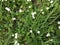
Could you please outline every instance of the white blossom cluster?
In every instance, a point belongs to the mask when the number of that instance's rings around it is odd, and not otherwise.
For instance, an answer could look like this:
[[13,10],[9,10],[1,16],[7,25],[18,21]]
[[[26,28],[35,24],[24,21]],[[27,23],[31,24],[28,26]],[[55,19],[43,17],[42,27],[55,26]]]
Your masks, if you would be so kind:
[[[9,13],[11,10],[9,7],[5,7],[5,11],[6,9]],[[23,10],[21,9],[19,9],[19,12],[23,12]]]
[[[5,7],[5,10],[9,12],[11,12],[11,9],[9,7]],[[20,14],[22,12],[24,11],[21,9],[19,9]],[[15,16],[14,18],[13,16],[12,20],[16,20]]]
[[[40,31],[37,31],[37,34],[40,34]],[[30,33],[33,33],[32,29],[31,31],[30,29]]]
[[[15,40],[14,45],[19,45],[18,41],[16,40]],[[17,39],[18,37],[18,33],[15,33],[15,39]]]
[[45,12],[44,13],[43,9],[40,10],[43,15]]
[[54,0],[47,0],[50,2],[51,6],[52,8],[53,6]]
[[[53,7],[53,2],[55,1],[51,0],[47,0],[51,3],[51,7]],[[46,13],[43,11],[43,8],[40,10],[43,15]],[[46,10],[49,10],[50,7],[46,7]]]
[[14,41],[14,45],[20,45],[16,39],[18,38],[18,33],[13,34],[11,35],[14,36],[15,40]]
[[51,0],[47,0],[51,3],[55,2],[52,0]]
[[[32,18],[35,19],[35,16],[36,12],[32,12],[31,15],[32,13]],[[8,7],[5,7],[5,9],[9,12],[12,10]],[[42,9],[40,10],[43,15],[46,13],[42,10],[44,9]],[[20,13],[24,11],[21,9],[19,9],[18,12],[20,12]],[[47,0],[51,3],[53,3],[53,0]],[[33,6],[31,5],[27,8],[31,8]],[[46,7],[46,10],[49,10],[49,7]],[[12,18],[12,20],[16,20],[16,18]],[[32,0],[28,0],[26,1],[30,1]],[[16,1],[14,0],[13,0],[14,2]],[[3,1],[4,0],[2,0],[2,1]],[[8,0],[6,0],[6,1],[7,1]]]
[[[44,11],[43,8],[40,10],[43,15],[46,13]],[[49,10],[50,7],[46,7],[46,10]]]

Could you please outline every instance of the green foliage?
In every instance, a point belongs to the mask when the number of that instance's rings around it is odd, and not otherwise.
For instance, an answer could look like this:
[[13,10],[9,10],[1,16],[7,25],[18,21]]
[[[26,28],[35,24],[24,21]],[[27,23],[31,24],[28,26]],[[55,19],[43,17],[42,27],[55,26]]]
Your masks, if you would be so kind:
[[[14,0],[16,1],[10,0],[6,1],[4,0],[0,0],[0,45],[14,45],[14,41],[17,40],[18,41],[20,45],[60,45],[60,38],[59,40],[60,36],[60,29],[58,29],[59,25],[57,23],[60,19],[60,1],[58,0],[49,0],[51,1],[45,0],[37,0],[33,2],[32,1],[22,0]],[[14,33],[18,33],[18,38],[17,39],[13,38],[16,36],[14,35],[13,37],[12,34],[16,34]],[[47,33],[50,33],[50,36],[46,37]],[[33,30],[32,31],[32,32],[29,31]],[[9,9],[6,9],[7,8]],[[36,14],[33,14],[34,13]]]

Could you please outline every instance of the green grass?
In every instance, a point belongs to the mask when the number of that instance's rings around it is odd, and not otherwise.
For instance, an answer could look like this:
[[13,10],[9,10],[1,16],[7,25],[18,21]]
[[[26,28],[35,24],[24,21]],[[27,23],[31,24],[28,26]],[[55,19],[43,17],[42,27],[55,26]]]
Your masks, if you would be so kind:
[[[19,44],[22,45],[60,45],[60,29],[58,28],[60,25],[59,26],[58,21],[60,21],[60,1],[58,0],[53,0],[53,3],[47,0],[41,0],[43,1],[39,0],[35,0],[37,1],[35,2],[24,0],[15,0],[15,2],[12,1],[14,0],[10,0],[6,1],[4,0],[5,1],[0,0],[0,45],[14,45],[15,41],[15,40],[17,40]],[[18,35],[17,39],[16,39],[15,38],[15,33],[18,33]],[[8,7],[10,10],[11,11],[9,11],[4,8]],[[35,12],[37,13],[33,16],[32,17],[32,13],[34,13]],[[47,37],[46,35],[47,35],[47,33],[48,33],[51,35]],[[23,11],[21,12],[19,12],[19,10],[20,8],[21,10],[20,11]],[[16,20],[13,19],[14,17],[15,19]],[[30,8],[28,7],[31,6]],[[45,9],[48,8],[50,9]],[[12,36],[13,34],[14,35],[14,36]],[[32,29],[32,33],[31,31]],[[38,32],[39,31],[41,32]]]

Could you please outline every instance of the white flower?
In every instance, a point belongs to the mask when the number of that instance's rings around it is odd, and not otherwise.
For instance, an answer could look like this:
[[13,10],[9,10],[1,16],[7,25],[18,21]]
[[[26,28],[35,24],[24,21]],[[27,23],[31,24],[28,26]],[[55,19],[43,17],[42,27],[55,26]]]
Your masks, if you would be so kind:
[[50,35],[50,33],[47,33],[46,37],[49,37]]
[[20,45],[18,42],[17,45]]
[[32,18],[35,19],[35,16],[36,12],[32,12]]
[[42,11],[43,11],[43,9],[39,10]]
[[23,12],[23,10],[21,9],[19,9],[19,12]]
[[44,13],[43,9],[39,10],[42,12],[43,15]]
[[41,13],[44,14],[44,12]]
[[32,0],[28,0],[26,1],[30,1]]
[[53,7],[53,4],[51,4],[51,7]]
[[32,18],[35,19],[35,17],[36,16],[32,15]]
[[36,13],[37,12],[32,12],[32,15],[35,15]]
[[30,4],[29,8],[33,7],[31,6]]
[[58,29],[60,29],[60,26],[58,26]]
[[46,7],[47,11],[49,8],[50,7]]
[[4,0],[1,1],[3,2]]
[[38,34],[40,34],[40,31],[37,31]]
[[53,3],[53,0],[51,0],[50,3]]
[[32,33],[32,30],[30,30],[30,33]]
[[10,8],[6,7],[4,8],[8,11],[10,11]]
[[4,0],[6,1],[8,0]]
[[53,39],[50,39],[50,41],[53,41]]
[[58,24],[60,24],[60,21],[58,21]]
[[16,18],[12,18],[12,20],[16,20]]
[[15,39],[14,45],[17,45],[18,41],[16,40]]
[[12,1],[15,2],[15,0]]
[[14,34],[11,35],[14,36]]
[[17,39],[18,35],[18,33],[15,33],[15,39]]
[[51,0],[47,0],[49,1]]
[[15,40],[14,45],[20,45],[17,40]]

